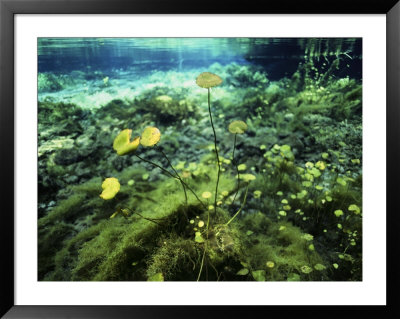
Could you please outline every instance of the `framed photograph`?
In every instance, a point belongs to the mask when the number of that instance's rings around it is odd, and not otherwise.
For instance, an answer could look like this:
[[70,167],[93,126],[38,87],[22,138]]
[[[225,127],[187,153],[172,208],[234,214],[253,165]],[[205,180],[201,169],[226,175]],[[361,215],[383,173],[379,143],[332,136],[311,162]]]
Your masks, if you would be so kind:
[[245,7],[207,2],[191,4],[178,1],[1,1],[1,62],[0,103],[2,207],[3,242],[1,315],[5,318],[103,318],[217,316],[259,314],[307,316],[329,311],[343,317],[372,313],[388,319],[400,313],[395,301],[395,247],[398,242],[394,184],[397,177],[399,120],[399,4],[395,1],[327,1],[323,3],[288,1],[271,6],[250,3]]

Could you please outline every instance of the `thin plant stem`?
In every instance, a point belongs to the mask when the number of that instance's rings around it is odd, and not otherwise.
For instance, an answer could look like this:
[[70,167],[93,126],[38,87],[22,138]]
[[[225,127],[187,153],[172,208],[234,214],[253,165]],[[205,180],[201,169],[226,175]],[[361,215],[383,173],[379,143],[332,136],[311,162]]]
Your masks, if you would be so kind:
[[232,160],[234,160],[235,150],[237,135],[237,133],[235,133],[234,140],[234,144],[233,151]]
[[210,120],[213,131],[214,137],[215,150],[216,154],[216,159],[218,167],[217,179],[216,186],[214,202],[214,212],[216,216],[217,201],[218,189],[219,180],[220,176],[220,164],[218,151],[217,146],[217,141],[215,129],[213,123],[212,115],[211,111],[210,94],[210,88],[208,88],[208,105]]
[[[162,170],[164,173],[173,178],[179,180],[179,178],[174,175],[164,168],[157,164],[151,161],[145,159],[136,154],[134,155],[141,160],[150,164]],[[199,198],[190,186],[182,180],[180,181],[185,185],[187,189],[189,189],[202,206],[206,209],[207,207]]]
[[[215,192],[214,203],[214,213],[216,216],[217,202],[218,188],[220,173],[220,169],[219,156],[217,146],[217,141],[215,129],[213,123],[212,115],[211,111],[210,94],[210,88],[208,88],[208,107],[211,125],[213,130],[214,138],[214,143],[216,155],[216,159],[218,167],[217,179]],[[200,279],[204,263],[208,242],[209,229],[210,219],[210,213],[208,209],[207,212],[207,221],[206,238],[205,245],[202,258],[201,264],[198,276],[197,281]]]
[[160,224],[154,220],[155,219],[145,217],[140,214],[136,212],[135,214],[136,214],[142,218],[146,220],[150,221],[160,226]]
[[182,179],[178,173],[172,165],[166,154],[165,154],[161,148],[157,147],[157,145],[155,145],[157,149],[161,152],[168,162],[169,165],[175,173],[177,178],[178,178],[181,183],[185,196],[185,201],[187,207],[188,204],[188,199],[186,191],[185,185]]
[[179,179],[171,173],[170,172],[159,165],[151,161],[145,159],[136,154],[134,155],[141,160],[150,164],[157,167],[163,171],[165,173],[171,177],[175,179]]
[[244,199],[240,208],[235,214],[225,225],[226,226],[228,226],[236,217],[242,210],[246,202],[248,192],[249,184],[248,182],[245,194]]
[[157,225],[161,225],[155,220],[162,220],[165,218],[153,218],[145,217],[139,213],[132,210],[128,208],[127,209],[133,214],[135,214],[146,220],[150,221],[157,224]]
[[232,163],[235,165],[237,173],[237,189],[231,204],[232,206],[234,202],[239,191],[240,185],[240,179],[238,166],[236,162],[234,157],[236,145],[237,133],[235,133],[234,143],[232,159]]
[[207,250],[208,242],[209,228],[210,218],[209,209],[208,211],[207,217],[206,236],[205,247],[204,247],[202,259],[200,268],[198,276],[197,281],[199,281],[202,271],[204,263],[206,250]]

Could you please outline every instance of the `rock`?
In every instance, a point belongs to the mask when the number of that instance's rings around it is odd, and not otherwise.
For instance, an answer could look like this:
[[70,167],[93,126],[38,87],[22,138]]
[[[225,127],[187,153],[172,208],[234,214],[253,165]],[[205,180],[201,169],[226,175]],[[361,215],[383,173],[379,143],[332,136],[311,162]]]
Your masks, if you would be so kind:
[[63,148],[64,149],[59,150],[56,154],[54,161],[57,165],[67,165],[72,164],[78,162],[81,158],[77,149],[75,148],[71,148],[67,149]]
[[64,179],[65,182],[69,184],[73,184],[77,183],[78,179],[78,177],[74,175],[70,176],[68,176],[65,178]]
[[43,154],[47,153],[51,153],[57,150],[61,149],[65,149],[69,150],[69,149],[73,148],[74,140],[67,136],[65,137],[61,137],[46,141],[41,144],[38,149],[38,155],[40,158]]

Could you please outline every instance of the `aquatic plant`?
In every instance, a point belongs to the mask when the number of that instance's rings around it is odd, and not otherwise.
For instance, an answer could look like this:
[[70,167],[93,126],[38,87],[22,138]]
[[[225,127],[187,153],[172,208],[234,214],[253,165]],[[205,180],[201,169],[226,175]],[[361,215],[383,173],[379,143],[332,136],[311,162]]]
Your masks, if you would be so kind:
[[[132,130],[126,129],[120,132],[115,139],[113,144],[114,148],[120,156],[135,152],[139,145],[139,144],[145,147],[155,147],[161,138],[161,134],[158,128],[154,127],[146,127],[140,136],[136,137],[132,142],[129,142]],[[188,200],[187,197],[186,188],[188,188],[194,195],[198,200],[202,203],[198,197],[194,192],[182,179],[178,173],[172,165],[169,159],[165,153],[161,149],[157,148],[167,160],[169,165],[173,169],[174,174],[170,173],[169,171],[157,164],[153,162],[143,158],[136,154],[134,155],[139,159],[152,165],[160,169],[167,175],[173,178],[178,180],[181,184],[184,192],[186,205]]]
[[136,151],[136,150],[139,146],[140,141],[140,137],[135,137],[132,142],[131,140],[130,142],[132,131],[131,129],[126,129],[122,131],[121,131],[114,140],[113,145],[114,150],[116,151],[118,155],[122,156],[130,153]]
[[103,191],[99,196],[105,200],[108,200],[114,198],[117,193],[119,192],[120,188],[120,184],[117,178],[111,177],[112,178],[107,178],[103,181],[102,185]]
[[221,168],[219,159],[217,143],[217,139],[215,130],[212,117],[210,97],[210,88],[220,85],[222,83],[222,79],[218,75],[208,72],[202,72],[196,79],[196,84],[201,87],[207,89],[208,93],[208,108],[210,119],[211,124],[214,136],[214,142],[216,157],[216,161],[218,168],[217,180],[216,185],[214,204],[214,213],[216,214],[218,187],[220,172]]
[[[99,168],[88,169],[89,179],[92,175],[103,176],[89,182],[81,180],[59,185],[54,206],[44,208],[39,220],[39,280],[288,280],[359,280],[361,276],[362,209],[361,186],[361,158],[359,146],[361,128],[350,121],[338,123],[339,130],[328,121],[341,97],[334,94],[342,85],[343,100],[351,114],[357,110],[360,91],[344,80],[329,86],[330,93],[318,88],[304,88],[303,92],[292,91],[291,80],[280,81],[268,88],[262,82],[255,91],[247,87],[245,96],[236,113],[229,107],[239,96],[240,85],[227,81],[236,88],[223,96],[225,90],[217,90],[220,95],[211,108],[210,83],[201,85],[208,90],[208,111],[211,124],[206,121],[197,122],[184,112],[173,118],[172,106],[181,101],[182,92],[157,88],[149,91],[148,100],[143,94],[134,102],[114,102],[97,113],[100,120],[113,124],[92,126],[94,135],[86,135],[86,129],[74,130],[74,134],[54,138],[51,142],[62,145],[63,153],[53,152],[50,142],[40,147],[40,157],[46,158],[47,172],[52,172],[55,181],[66,178],[77,166],[61,162],[74,144],[83,145],[79,153],[86,152],[91,141],[101,145],[105,152],[94,150],[88,158],[102,159]],[[186,132],[203,130],[205,126],[213,129],[214,143],[210,144],[202,135],[196,146]],[[223,127],[216,120],[222,121],[225,117],[228,123],[239,117],[247,121],[229,125],[228,132],[215,134]],[[159,113],[170,110],[168,128],[152,126],[164,122]],[[119,182],[118,192],[113,186],[101,188],[109,175]],[[154,101],[160,108],[153,115],[147,111]],[[125,127],[141,128],[142,133],[135,137],[132,130]],[[188,123],[186,130],[176,129],[178,123]],[[239,162],[239,149],[244,152],[245,160]],[[140,100],[144,116],[134,104]],[[183,148],[189,148],[187,159],[183,155]],[[132,165],[136,157],[143,165]],[[145,171],[148,164],[158,169]],[[101,133],[104,139],[89,137]],[[306,134],[308,129],[313,129],[313,137]],[[332,108],[321,108],[326,101]],[[346,91],[351,88],[355,89],[349,96]],[[194,153],[188,145],[201,151]],[[246,131],[246,140],[239,137]],[[188,97],[182,103],[190,104]],[[251,105],[251,111],[243,105]]]
[[[235,154],[236,144],[237,134],[243,134],[247,129],[247,125],[245,122],[236,120],[230,123],[228,128],[230,133],[234,134],[234,143],[232,155],[232,163],[236,166],[237,174],[237,190],[232,201],[232,205],[233,204],[239,191],[240,185],[239,166],[235,159]],[[243,168],[245,169],[246,166],[244,164]]]
[[[210,119],[211,124],[214,136],[214,144],[216,156],[216,161],[218,168],[217,178],[215,190],[214,203],[214,213],[216,216],[217,210],[217,203],[218,187],[220,175],[220,171],[221,169],[218,151],[217,143],[217,139],[212,117],[210,98],[210,88],[216,86],[220,85],[222,83],[222,79],[218,75],[208,72],[202,72],[196,79],[196,84],[201,87],[207,89],[208,93],[208,108]],[[209,233],[208,232],[209,230],[210,216],[208,211],[206,234],[207,234],[206,244],[204,250],[203,256],[199,273],[197,281],[200,278],[204,262],[205,254],[207,249],[207,245]]]

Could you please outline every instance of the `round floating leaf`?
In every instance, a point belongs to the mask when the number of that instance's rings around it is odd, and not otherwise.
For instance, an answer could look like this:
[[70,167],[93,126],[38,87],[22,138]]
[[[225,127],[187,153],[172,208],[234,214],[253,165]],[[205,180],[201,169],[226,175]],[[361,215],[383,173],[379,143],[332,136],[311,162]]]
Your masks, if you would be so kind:
[[212,194],[210,193],[212,192],[207,191],[203,192],[201,196],[206,199],[211,198]]
[[312,241],[313,239],[313,235],[309,234],[305,234],[301,236],[303,237],[302,238],[306,240],[307,241]]
[[244,268],[240,270],[237,272],[237,275],[245,276],[246,275],[250,272],[249,271],[247,268]]
[[255,190],[253,193],[254,198],[260,198],[262,193],[260,190]]
[[154,127],[149,127],[145,128],[141,136],[140,143],[141,145],[146,146],[153,146],[158,143],[161,137],[161,134],[158,128]]
[[349,211],[352,211],[356,214],[360,214],[361,210],[360,209],[357,205],[353,204],[351,204],[348,208]]
[[105,200],[113,199],[120,189],[120,184],[117,178],[111,177],[112,178],[107,178],[103,181],[102,186],[103,191],[100,196],[102,198]]
[[336,217],[339,217],[343,215],[344,214],[342,210],[335,210],[334,213]]
[[327,268],[323,265],[318,263],[319,264],[314,265],[314,269],[319,270],[317,271],[322,271],[326,269]]
[[237,120],[230,123],[228,128],[229,132],[230,132],[234,134],[242,134],[246,131],[248,127],[246,123],[242,121],[238,120]]
[[204,88],[208,88],[220,85],[221,84],[223,80],[217,75],[209,72],[202,72],[196,79],[196,84],[201,87]]
[[305,265],[300,268],[303,273],[308,274],[312,272],[312,268],[306,265]]
[[205,241],[200,232],[196,232],[195,235],[195,242],[202,243],[206,242]]
[[253,277],[256,281],[265,281],[266,279],[266,275],[265,277],[266,273],[265,270],[254,270],[256,271],[252,271],[251,273]]
[[318,169],[323,170],[327,167],[326,166],[325,162],[321,161],[318,161],[315,165]]
[[239,178],[245,181],[245,182],[249,182],[256,179],[256,176],[255,176],[251,174],[239,174]]
[[134,138],[132,142],[130,142],[132,131],[131,129],[126,129],[122,131],[118,134],[118,136],[114,139],[113,146],[114,150],[116,151],[118,155],[122,156],[134,151],[138,148],[140,140],[140,137],[138,137]]

